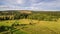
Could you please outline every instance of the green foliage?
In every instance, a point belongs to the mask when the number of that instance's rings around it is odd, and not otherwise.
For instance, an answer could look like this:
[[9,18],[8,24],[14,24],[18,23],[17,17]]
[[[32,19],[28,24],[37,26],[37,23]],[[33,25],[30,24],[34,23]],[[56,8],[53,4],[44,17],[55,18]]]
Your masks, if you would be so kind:
[[19,26],[17,22],[16,21],[13,25],[12,23],[12,26],[0,26],[0,33],[7,34],[27,34],[27,33],[21,30],[20,31],[20,27],[19,30],[16,26],[18,25]]
[[29,20],[30,19],[42,20],[47,21],[56,21],[59,17],[60,19],[60,17],[56,15],[52,15],[52,13],[49,14],[49,15],[45,13],[46,14],[40,13],[34,13],[28,16]]
[[26,17],[30,14],[24,14],[24,13],[20,15],[20,18],[28,18]]
[[7,31],[8,30],[7,26],[0,26],[0,32]]
[[[10,12],[6,11],[7,12],[2,11],[4,12],[0,12],[0,16],[3,15],[1,16],[6,16],[4,17],[0,17],[0,21],[1,20],[6,20],[19,19],[25,19],[23,18],[28,19],[32,19],[41,20],[50,21],[54,21],[58,19],[59,17],[60,19],[60,12],[42,12],[44,11],[39,12],[35,11],[37,12],[33,12],[30,14],[25,13],[21,13],[18,11],[8,11]],[[12,16],[13,15],[13,17],[11,17],[11,18],[7,16],[8,15]]]

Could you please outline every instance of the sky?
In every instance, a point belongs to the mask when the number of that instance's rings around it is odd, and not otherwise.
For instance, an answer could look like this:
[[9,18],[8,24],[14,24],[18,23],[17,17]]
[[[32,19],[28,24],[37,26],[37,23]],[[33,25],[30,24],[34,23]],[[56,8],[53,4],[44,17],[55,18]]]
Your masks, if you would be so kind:
[[0,0],[0,10],[59,10],[60,12],[60,0]]

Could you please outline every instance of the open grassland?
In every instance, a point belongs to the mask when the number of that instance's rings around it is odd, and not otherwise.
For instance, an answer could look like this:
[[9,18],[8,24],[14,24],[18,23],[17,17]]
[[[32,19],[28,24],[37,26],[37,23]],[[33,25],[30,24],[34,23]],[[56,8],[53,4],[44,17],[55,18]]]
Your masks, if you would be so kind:
[[[14,27],[17,29],[19,29],[19,31],[15,31],[14,34],[56,34],[60,34],[60,19],[59,19],[56,21],[41,21],[28,19],[21,19],[19,20],[12,20],[0,21],[0,26],[10,26],[15,23],[20,24],[22,24],[22,25],[17,26]],[[25,24],[27,25],[23,25],[24,24]],[[21,31],[21,32],[20,33],[20,31]],[[24,33],[24,32],[25,32],[26,33]]]
[[60,11],[0,11],[0,34],[60,34]]

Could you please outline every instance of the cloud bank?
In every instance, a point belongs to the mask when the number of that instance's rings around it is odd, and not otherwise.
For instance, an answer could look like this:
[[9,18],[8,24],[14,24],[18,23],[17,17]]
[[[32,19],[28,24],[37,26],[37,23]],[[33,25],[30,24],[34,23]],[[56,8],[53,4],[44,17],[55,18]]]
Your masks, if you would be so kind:
[[0,0],[0,10],[60,10],[60,0]]

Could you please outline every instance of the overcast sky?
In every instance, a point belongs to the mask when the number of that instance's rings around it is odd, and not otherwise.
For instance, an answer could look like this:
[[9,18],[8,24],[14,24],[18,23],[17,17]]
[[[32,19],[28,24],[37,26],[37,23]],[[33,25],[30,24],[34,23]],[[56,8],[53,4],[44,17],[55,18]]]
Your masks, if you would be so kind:
[[0,0],[0,10],[60,10],[60,0]]

